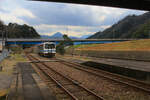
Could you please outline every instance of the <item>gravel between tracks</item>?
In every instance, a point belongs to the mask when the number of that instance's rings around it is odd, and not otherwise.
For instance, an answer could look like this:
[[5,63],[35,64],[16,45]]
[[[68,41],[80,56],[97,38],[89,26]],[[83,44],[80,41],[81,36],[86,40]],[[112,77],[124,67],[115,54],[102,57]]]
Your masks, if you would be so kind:
[[[81,84],[86,85],[84,86],[91,90],[92,90],[97,93],[98,93],[98,95],[102,96],[107,100],[150,100],[150,95],[141,91],[137,90],[127,86],[128,85],[122,85],[116,82],[108,80],[104,78],[96,76],[80,70],[76,69],[72,68],[74,67],[67,66],[58,62],[44,62],[47,64],[51,67],[59,72],[60,72],[68,77],[72,78],[72,79],[77,81]],[[40,57],[38,56],[40,60],[48,60],[50,58],[46,58]]]
[[62,64],[58,62],[44,62],[48,65],[54,69],[58,71],[75,80],[79,82],[84,85],[91,90],[92,90],[102,96],[108,100],[128,100],[126,99],[131,100],[146,100],[150,99],[150,95],[147,94],[132,88],[125,85],[122,85],[118,83],[108,80],[104,78],[99,77],[80,70],[76,69],[73,68]]

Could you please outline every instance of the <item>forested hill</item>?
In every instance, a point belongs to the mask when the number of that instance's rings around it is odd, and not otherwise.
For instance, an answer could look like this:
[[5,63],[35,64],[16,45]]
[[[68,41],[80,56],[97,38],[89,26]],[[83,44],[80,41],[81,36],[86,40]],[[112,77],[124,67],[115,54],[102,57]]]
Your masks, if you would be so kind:
[[113,25],[109,28],[105,29],[104,31],[95,33],[95,34],[87,38],[91,39],[106,38],[149,38],[150,36],[150,12],[146,12],[148,13],[145,13],[141,15],[137,16],[135,15],[131,15],[127,16],[123,19],[121,20],[117,23]]
[[2,37],[2,33],[5,31],[7,33],[7,37],[10,38],[40,38],[40,36],[33,27],[29,26],[25,24],[24,25],[20,25],[15,23],[9,23],[8,25],[4,25],[1,20],[0,23],[0,39]]

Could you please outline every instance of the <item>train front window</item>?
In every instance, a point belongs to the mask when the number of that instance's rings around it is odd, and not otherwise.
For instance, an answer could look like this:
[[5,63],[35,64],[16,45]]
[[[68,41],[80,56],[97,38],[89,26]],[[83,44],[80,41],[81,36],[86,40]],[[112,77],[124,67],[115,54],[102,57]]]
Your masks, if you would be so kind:
[[50,49],[55,48],[55,45],[53,44],[45,44],[45,49]]

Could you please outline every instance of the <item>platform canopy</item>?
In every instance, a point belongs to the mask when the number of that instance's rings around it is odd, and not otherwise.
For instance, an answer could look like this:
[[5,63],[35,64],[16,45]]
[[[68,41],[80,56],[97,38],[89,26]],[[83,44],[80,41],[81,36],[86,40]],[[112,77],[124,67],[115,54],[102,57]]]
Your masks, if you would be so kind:
[[41,1],[56,2],[69,3],[84,4],[90,5],[105,6],[113,7],[126,8],[131,9],[144,10],[149,11],[150,9],[150,0],[32,0],[35,1]]

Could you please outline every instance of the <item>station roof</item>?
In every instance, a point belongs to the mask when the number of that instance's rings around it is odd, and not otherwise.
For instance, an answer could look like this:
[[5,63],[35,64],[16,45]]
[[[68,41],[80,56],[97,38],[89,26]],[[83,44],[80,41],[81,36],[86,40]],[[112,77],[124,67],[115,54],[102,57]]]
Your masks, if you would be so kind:
[[149,11],[150,9],[150,0],[31,0],[34,1],[42,1],[55,2],[70,3],[82,4],[91,5],[104,6],[115,7],[124,8],[131,9],[144,10]]

